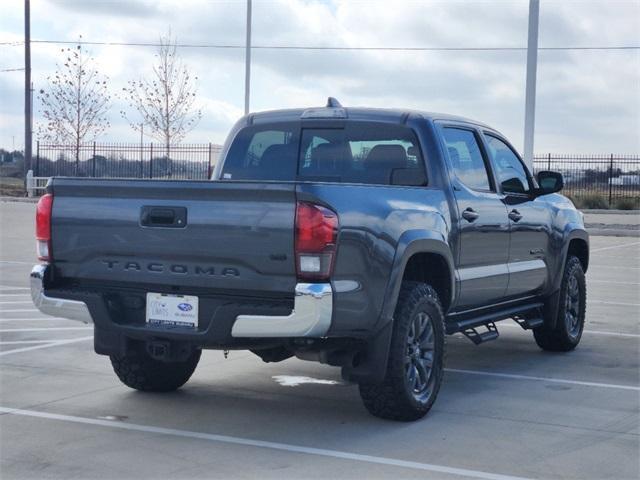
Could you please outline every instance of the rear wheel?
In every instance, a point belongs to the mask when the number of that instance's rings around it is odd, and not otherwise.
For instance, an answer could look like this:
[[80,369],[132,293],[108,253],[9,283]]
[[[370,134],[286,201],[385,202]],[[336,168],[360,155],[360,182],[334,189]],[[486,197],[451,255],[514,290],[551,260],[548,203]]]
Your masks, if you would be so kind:
[[560,302],[554,329],[548,326],[550,322],[545,317],[545,324],[538,328],[534,329],[534,337],[539,347],[548,351],[571,351],[579,344],[584,327],[586,310],[586,284],[584,272],[578,257],[570,256],[567,260],[564,271],[560,291]]
[[427,413],[435,401],[442,381],[445,344],[444,316],[440,302],[434,289],[427,284],[414,282],[403,282],[395,313],[392,337],[386,374],[381,383],[360,383],[359,388],[362,400],[370,413],[381,418],[404,421],[418,420]]
[[179,388],[187,382],[195,370],[201,355],[201,350],[194,349],[185,361],[165,362],[153,359],[143,348],[138,348],[123,355],[111,355],[110,359],[114,370],[121,382],[131,388],[142,391],[157,392],[164,392],[173,391]]

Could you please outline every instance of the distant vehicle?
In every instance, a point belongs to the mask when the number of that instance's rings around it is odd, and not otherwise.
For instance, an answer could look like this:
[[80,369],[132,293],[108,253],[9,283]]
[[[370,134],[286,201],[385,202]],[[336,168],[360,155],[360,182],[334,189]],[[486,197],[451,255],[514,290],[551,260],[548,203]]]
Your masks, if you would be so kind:
[[578,346],[585,322],[586,272],[589,261],[588,238],[580,212],[558,192],[564,184],[560,173],[540,172],[535,180],[510,143],[497,131],[481,123],[453,116],[413,111],[345,108],[332,98],[326,107],[275,111],[246,115],[232,128],[212,181],[159,181],[53,178],[37,207],[37,245],[41,261],[31,272],[32,297],[42,312],[95,324],[95,352],[109,356],[117,376],[129,387],[145,391],[170,391],[181,387],[193,374],[203,349],[249,349],[268,363],[295,357],[341,367],[344,379],[358,383],[365,407],[376,416],[407,421],[423,417],[435,401],[443,378],[445,335],[460,332],[477,344],[498,338],[497,321],[510,318],[532,333],[542,350],[567,351]]

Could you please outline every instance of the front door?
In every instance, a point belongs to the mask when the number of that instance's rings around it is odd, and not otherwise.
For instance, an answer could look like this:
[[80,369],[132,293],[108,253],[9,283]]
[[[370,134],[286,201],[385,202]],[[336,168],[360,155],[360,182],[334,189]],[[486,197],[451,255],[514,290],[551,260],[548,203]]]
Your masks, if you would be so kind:
[[479,133],[473,128],[446,126],[442,128],[449,161],[449,165],[453,173],[452,182],[458,210],[458,252],[457,279],[459,283],[459,294],[455,310],[460,311],[488,305],[501,301],[505,295],[508,283],[509,223],[507,216],[507,210],[501,195],[497,193],[488,165],[488,161],[481,147]]
[[551,210],[545,206],[543,199],[536,200],[530,193],[533,186],[531,177],[523,163],[507,142],[491,132],[484,132],[484,137],[495,174],[499,183],[498,188],[502,191],[508,212],[511,236],[508,261],[509,277],[506,297],[518,297],[535,294],[543,288],[547,279],[547,264],[546,257],[549,251],[551,235],[550,227],[551,223],[550,215]]

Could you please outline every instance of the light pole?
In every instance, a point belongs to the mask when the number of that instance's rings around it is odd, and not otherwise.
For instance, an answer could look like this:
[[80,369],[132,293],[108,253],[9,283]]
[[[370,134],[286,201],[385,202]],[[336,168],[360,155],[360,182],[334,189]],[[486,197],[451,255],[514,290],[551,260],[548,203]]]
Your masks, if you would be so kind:
[[251,21],[252,9],[252,0],[247,0],[246,34],[245,63],[245,88],[244,111],[245,115],[249,113],[250,99],[250,78],[251,56],[251,27],[252,19]]
[[24,7],[24,29],[25,33],[24,54],[25,67],[24,90],[24,113],[25,117],[24,132],[25,139],[24,152],[24,166],[25,176],[27,171],[31,169],[32,151],[32,93],[31,70],[30,30],[30,0],[25,0]]
[[527,57],[526,78],[525,107],[524,144],[524,159],[530,170],[533,170],[533,160],[535,117],[536,85],[538,46],[539,3],[539,0],[530,0],[529,7],[528,32]]

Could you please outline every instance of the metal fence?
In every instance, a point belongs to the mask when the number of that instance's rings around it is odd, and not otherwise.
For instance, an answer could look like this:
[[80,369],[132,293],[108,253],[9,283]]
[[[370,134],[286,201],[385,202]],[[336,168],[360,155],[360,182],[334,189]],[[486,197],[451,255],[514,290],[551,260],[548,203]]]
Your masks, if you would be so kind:
[[562,172],[564,179],[565,187],[562,193],[574,197],[601,196],[610,206],[618,199],[630,199],[640,204],[640,155],[569,155],[547,154],[545,155],[535,155],[533,163],[533,168],[535,172],[542,170],[552,170]]
[[78,148],[74,145],[37,142],[33,166],[35,177],[63,176],[120,178],[179,179],[208,179],[220,153],[221,146],[213,144],[188,144],[172,145],[168,150],[164,145],[152,143],[141,144],[125,143],[98,143],[82,144]]
[[[208,179],[216,163],[222,147],[214,144],[183,144],[170,146],[168,153],[162,144],[106,143],[94,143],[81,145],[78,150],[72,145],[37,142],[34,163],[34,174],[38,177],[61,176],[174,179]],[[619,199],[631,199],[640,205],[640,155],[568,155],[547,154],[534,156],[533,171],[552,170],[563,172],[565,183],[564,193],[574,197],[599,196],[611,206]]]

